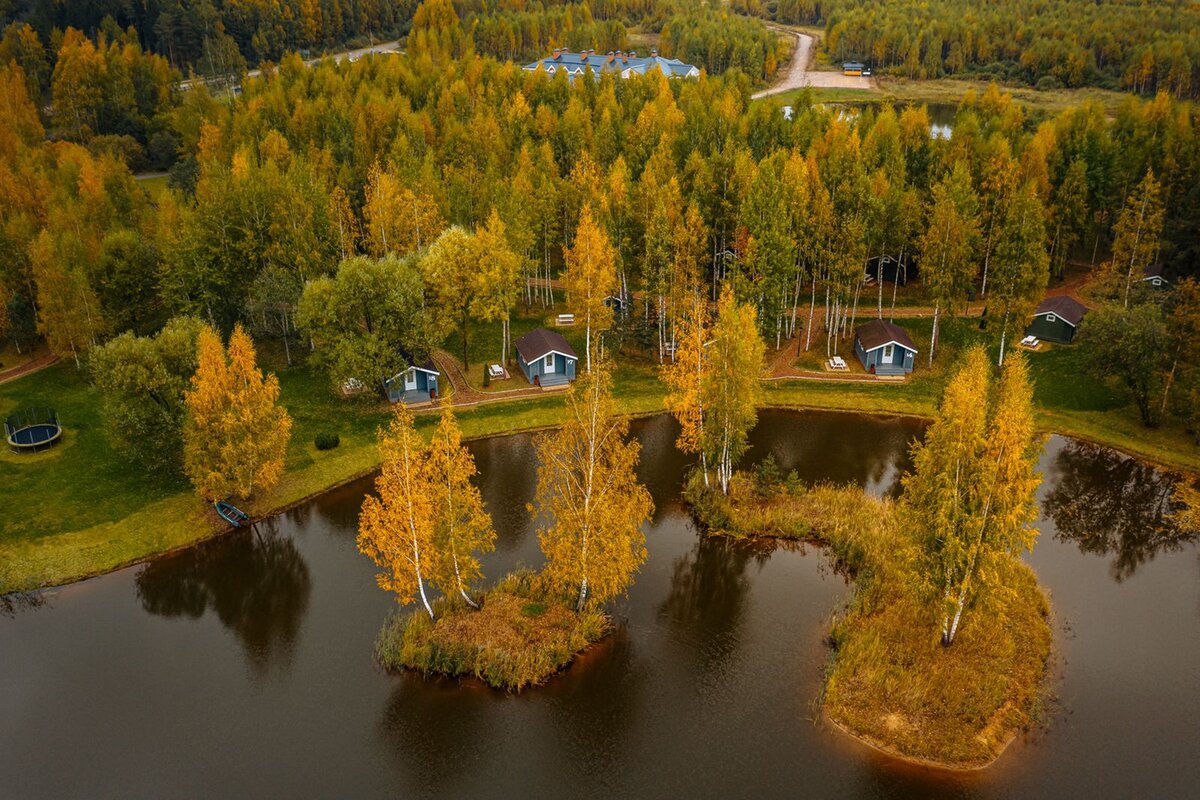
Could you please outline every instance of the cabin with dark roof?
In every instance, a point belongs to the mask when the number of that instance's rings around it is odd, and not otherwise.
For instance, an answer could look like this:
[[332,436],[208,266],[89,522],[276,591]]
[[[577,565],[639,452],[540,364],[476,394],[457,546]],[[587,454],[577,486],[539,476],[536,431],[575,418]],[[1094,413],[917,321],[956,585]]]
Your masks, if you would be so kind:
[[429,402],[437,398],[439,371],[430,357],[384,381],[389,401],[393,403],[399,402],[408,405]]
[[531,384],[544,387],[558,386],[574,381],[576,376],[577,355],[561,334],[545,328],[538,328],[518,338],[515,344],[518,365]]
[[855,352],[864,367],[873,374],[887,376],[905,375],[913,371],[917,349],[906,331],[897,325],[877,318],[857,328],[855,332]]
[[1083,318],[1087,312],[1087,308],[1072,298],[1066,295],[1045,298],[1036,309],[1032,322],[1025,330],[1025,334],[1046,341],[1062,344],[1071,343]]
[[906,286],[909,279],[917,277],[917,266],[908,254],[896,255],[888,254],[881,256],[874,256],[868,259],[864,273],[866,277]]
[[1169,281],[1163,274],[1163,265],[1160,263],[1147,266],[1144,271],[1143,283],[1154,288],[1167,288],[1169,285]]

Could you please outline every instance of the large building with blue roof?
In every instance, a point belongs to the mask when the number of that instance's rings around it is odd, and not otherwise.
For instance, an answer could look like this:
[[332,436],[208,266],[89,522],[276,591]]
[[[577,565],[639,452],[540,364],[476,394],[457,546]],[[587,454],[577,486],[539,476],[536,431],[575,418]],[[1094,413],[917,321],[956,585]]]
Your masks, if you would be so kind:
[[602,73],[611,72],[624,79],[636,75],[644,75],[657,70],[669,78],[694,78],[700,76],[699,68],[676,59],[670,59],[659,56],[655,50],[651,50],[649,57],[639,57],[635,52],[610,51],[606,54],[597,54],[593,49],[576,53],[563,49],[555,49],[551,55],[523,67],[527,71],[535,71],[541,67],[549,76],[564,72],[570,80],[590,69],[597,80]]

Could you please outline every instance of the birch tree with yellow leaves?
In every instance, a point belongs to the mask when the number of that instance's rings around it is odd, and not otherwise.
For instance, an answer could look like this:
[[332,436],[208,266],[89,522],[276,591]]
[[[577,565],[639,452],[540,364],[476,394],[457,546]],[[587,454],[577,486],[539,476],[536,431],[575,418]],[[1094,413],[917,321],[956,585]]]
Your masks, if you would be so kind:
[[485,226],[480,228],[475,234],[476,248],[480,258],[477,280],[482,284],[478,293],[477,307],[479,318],[486,321],[498,319],[502,322],[501,331],[500,364],[506,363],[511,344],[510,327],[511,312],[520,297],[522,259],[510,246],[506,232],[506,227],[498,212],[493,208]]
[[539,436],[535,442],[540,461],[536,499],[530,510],[548,522],[538,535],[546,563],[543,574],[551,590],[577,593],[576,608],[581,611],[589,600],[600,604],[624,592],[647,555],[642,527],[653,511],[652,498],[635,476],[641,446],[635,441],[627,441],[628,422],[616,415],[611,392],[611,374],[608,365],[601,362],[572,386],[567,402],[567,420],[559,431]]
[[709,468],[705,443],[705,410],[703,402],[706,375],[705,344],[711,329],[707,302],[703,295],[695,294],[691,311],[680,319],[677,325],[676,348],[673,361],[665,363],[660,370],[661,378],[668,388],[665,405],[681,426],[675,445],[681,452],[699,455],[705,486],[709,486]]
[[605,303],[605,298],[616,293],[618,289],[614,250],[602,225],[594,219],[590,204],[584,204],[572,246],[564,250],[566,269],[564,281],[571,309],[584,320],[586,332],[586,369],[591,371],[594,332],[598,335],[612,326],[613,312]]
[[1019,354],[1009,357],[996,383],[983,347],[972,347],[947,386],[939,411],[923,442],[914,447],[914,472],[904,477],[904,518],[911,524],[922,547],[923,578],[933,597],[942,645],[952,646],[964,615],[985,593],[1003,591],[1002,576],[1005,564],[1033,546],[1038,532],[1031,526],[1037,517],[1035,491],[1041,479],[1036,469],[1042,443],[1034,430],[1031,384],[1025,359]]
[[253,341],[240,325],[235,326],[226,351],[219,334],[209,326],[202,329],[197,340],[197,370],[185,395],[187,414],[184,429],[184,464],[186,473],[201,496],[209,500],[235,495],[244,498],[273,487],[281,478],[292,421],[285,408],[278,404],[280,389],[277,377],[273,374],[265,376],[257,366]]
[[429,446],[427,465],[430,489],[433,493],[434,555],[430,562],[434,581],[447,597],[456,592],[473,608],[478,607],[469,594],[470,587],[483,576],[477,554],[493,551],[496,535],[490,515],[485,511],[480,491],[470,480],[477,472],[473,456],[462,443],[461,432],[451,405],[443,405],[440,421]]
[[732,288],[727,284],[723,289],[718,305],[717,318],[712,330],[712,340],[700,346],[708,351],[703,357],[700,403],[708,425],[701,439],[707,463],[714,464],[722,492],[727,494],[735,465],[748,447],[748,434],[757,421],[757,410],[762,401],[761,374],[765,365],[765,345],[759,333],[753,306],[736,301]]
[[426,465],[425,444],[415,429],[411,412],[402,404],[397,404],[388,429],[380,433],[381,468],[375,484],[377,495],[364,498],[360,514],[357,548],[383,570],[375,576],[380,588],[394,593],[401,604],[409,604],[419,597],[431,620],[434,614],[425,585],[436,568],[434,503],[437,494],[431,471]]

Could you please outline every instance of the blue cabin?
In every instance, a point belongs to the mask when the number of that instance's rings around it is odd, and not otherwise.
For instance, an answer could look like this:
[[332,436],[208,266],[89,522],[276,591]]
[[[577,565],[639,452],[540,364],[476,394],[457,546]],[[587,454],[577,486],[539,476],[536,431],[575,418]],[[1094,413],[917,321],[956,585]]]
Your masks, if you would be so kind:
[[561,334],[544,328],[538,328],[519,338],[515,343],[518,365],[530,383],[544,387],[563,385],[575,380],[576,375],[577,355]]
[[393,403],[401,402],[407,405],[429,402],[437,398],[439,387],[438,383],[439,373],[432,359],[427,359],[419,364],[415,364],[385,381],[389,401]]
[[894,376],[905,375],[913,371],[917,350],[910,337],[904,329],[894,324],[877,318],[855,330],[855,352],[864,367],[872,374],[886,376]]

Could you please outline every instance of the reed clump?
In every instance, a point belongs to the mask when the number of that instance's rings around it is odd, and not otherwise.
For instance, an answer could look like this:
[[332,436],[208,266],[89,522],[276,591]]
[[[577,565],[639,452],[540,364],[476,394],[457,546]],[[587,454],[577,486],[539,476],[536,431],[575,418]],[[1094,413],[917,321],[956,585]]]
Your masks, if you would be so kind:
[[575,656],[610,632],[612,624],[602,611],[589,607],[577,612],[568,599],[548,593],[539,575],[531,572],[517,572],[507,576],[478,600],[479,610],[470,608],[462,599],[436,601],[433,621],[424,610],[393,614],[382,630],[375,645],[378,662],[390,669],[415,669],[427,674],[476,677],[494,688],[514,691],[542,683],[569,664]]

